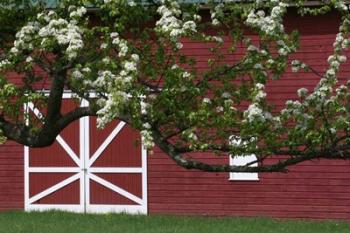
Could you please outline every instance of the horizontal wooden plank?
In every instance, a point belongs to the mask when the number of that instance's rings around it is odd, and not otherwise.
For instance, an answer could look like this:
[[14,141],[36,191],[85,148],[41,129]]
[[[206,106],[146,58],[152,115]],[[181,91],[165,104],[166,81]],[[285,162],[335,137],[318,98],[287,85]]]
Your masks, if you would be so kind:
[[[224,190],[220,191],[207,189],[206,192],[200,192],[195,190],[193,191],[187,191],[179,190],[176,192],[168,190],[158,190],[154,191],[150,190],[149,195],[150,198],[164,197],[168,197],[169,199],[173,198],[175,199],[181,197],[192,197],[215,198],[223,198],[227,197],[234,198],[238,198],[245,197],[254,199],[257,198],[274,198],[277,200],[281,198],[285,198],[287,197],[295,199],[303,199],[309,193],[305,192],[282,192],[272,191],[268,192],[264,191],[251,192],[243,190]],[[343,200],[349,199],[349,193],[345,192],[315,192],[317,193],[312,193],[312,197],[309,198],[318,199],[329,199],[334,200],[340,202]],[[202,204],[205,206],[205,203]]]
[[4,177],[23,177],[23,170],[21,171],[1,171],[0,169],[0,178],[1,176]]
[[[304,212],[331,212],[350,213],[350,209],[346,206],[334,206],[330,205],[324,206],[316,206],[294,205],[271,205],[265,204],[257,205],[247,204],[243,205],[227,204],[206,204],[205,208],[208,212],[217,210],[230,211],[239,211],[243,210],[248,211],[252,211],[256,210],[263,211],[271,211]],[[151,203],[150,208],[174,210],[203,210],[203,204],[173,204]]]
[[[3,183],[19,183],[23,185],[24,179],[24,177],[0,177],[0,184]],[[0,194],[1,196],[1,192],[0,190]]]
[[257,182],[253,184],[244,184],[238,183],[231,185],[201,185],[193,184],[189,185],[183,184],[172,185],[156,184],[148,187],[150,191],[166,190],[173,191],[177,191],[181,190],[184,191],[193,191],[204,192],[208,190],[216,190],[220,191],[231,190],[239,190],[247,192],[267,192],[271,190],[282,192],[311,192],[309,193],[318,192],[346,192],[350,193],[350,186],[327,186],[305,185],[278,185],[260,184]]
[[5,203],[1,203],[0,205],[0,209],[3,208],[23,208],[23,204],[25,203],[21,202],[7,202]]
[[238,205],[243,207],[247,205],[267,205],[265,204],[274,205],[292,205],[315,206],[350,206],[350,199],[338,199],[336,200],[328,198],[321,199],[307,198],[291,198],[281,197],[277,199],[269,197],[259,197],[255,198],[239,197],[231,198],[233,197],[226,197],[204,198],[199,196],[195,197],[184,197],[170,198],[167,196],[157,197],[149,196],[149,203],[155,203],[167,205],[168,204],[185,204],[189,205],[194,204],[201,204],[205,203],[205,205],[210,204],[236,205]]
[[6,164],[6,161],[5,164],[0,164],[0,171],[23,171],[24,169],[24,167],[21,163],[20,165],[16,164]]
[[[201,210],[185,210],[187,211],[179,210],[171,210],[171,213],[181,215],[201,215],[205,216],[209,215],[213,216],[226,216],[231,215],[229,216],[246,217],[254,217],[259,216],[279,218],[288,218],[311,219],[331,219],[329,218],[336,219],[340,219],[348,220],[350,217],[350,213],[339,213],[331,212],[333,213],[325,212],[304,212],[298,211],[294,212],[282,211],[275,211],[271,210],[267,211],[262,211],[258,210],[250,211],[243,210],[237,211],[211,210],[209,214],[203,209]],[[169,214],[170,210],[158,209],[150,206],[149,210],[151,214]]]
[[[166,185],[181,184],[190,185],[194,184],[201,185],[201,184],[206,185],[226,185],[231,186],[237,183],[246,183],[249,185],[254,185],[254,182],[245,181],[234,181],[227,179],[229,178],[228,173],[225,178],[209,177],[192,177],[191,179],[187,178],[170,177],[168,178],[161,177],[157,178],[153,178],[149,180],[148,184],[153,185]],[[280,178],[264,179],[260,178],[258,182],[262,185],[304,185],[327,186],[350,186],[350,179],[341,179],[337,180],[327,179],[292,179]]]
[[23,190],[23,186],[24,187],[22,182],[20,183],[0,183],[0,190],[14,190],[18,189]]

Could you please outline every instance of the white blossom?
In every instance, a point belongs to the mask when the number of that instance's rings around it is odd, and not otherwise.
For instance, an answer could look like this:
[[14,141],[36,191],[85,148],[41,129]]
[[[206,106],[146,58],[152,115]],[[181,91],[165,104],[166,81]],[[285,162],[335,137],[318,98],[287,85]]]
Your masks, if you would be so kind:
[[78,70],[76,70],[72,73],[72,77],[76,79],[81,79],[85,76]]
[[219,113],[224,111],[224,110],[223,106],[217,106],[216,108],[216,112]]
[[140,133],[142,139],[142,143],[143,145],[146,149],[150,149],[154,147],[153,137],[151,132],[148,130],[141,130]]
[[115,38],[119,37],[119,33],[117,32],[112,32],[110,35],[111,38]]
[[258,64],[255,64],[253,68],[256,69],[263,69],[263,67],[261,63],[256,63]]
[[231,98],[231,94],[227,92],[223,92],[221,96],[222,98],[227,99]]
[[208,104],[212,103],[210,102],[212,101],[208,98],[203,98],[202,102],[203,100],[203,103]]
[[183,71],[182,77],[185,78],[189,78],[191,75],[189,72],[185,71],[184,73]]
[[196,32],[196,23],[193,21],[188,21],[183,24],[183,28],[185,31],[189,31]]
[[85,7],[80,7],[70,13],[70,18],[77,18],[75,17],[81,18],[87,11]]
[[137,54],[132,54],[131,57],[133,61],[138,62],[139,62],[139,55]]
[[293,60],[291,63],[292,72],[297,72],[301,69],[305,69],[307,66],[306,64],[298,60]]
[[216,26],[220,25],[220,21],[217,19],[215,17],[212,21],[212,25]]
[[135,62],[127,61],[129,62],[125,62],[124,67],[126,71],[135,71],[137,70],[136,65],[136,63]]
[[255,102],[259,102],[263,100],[266,96],[267,95],[265,91],[264,92],[265,87],[262,83],[258,83],[255,85],[255,89],[256,95],[255,93],[254,100]]
[[219,43],[223,43],[224,42],[222,37],[216,36],[212,36],[211,39],[216,42]]
[[176,48],[179,49],[183,48],[183,43],[179,42],[176,43]]
[[339,62],[344,63],[346,62],[347,58],[346,56],[342,55],[338,57]]
[[210,13],[211,13],[211,20],[212,20],[211,22],[213,26],[217,26],[221,24],[219,18],[223,17],[224,15],[224,4],[220,3],[221,4],[217,4],[214,8],[215,9],[212,9]]
[[88,67],[85,67],[81,70],[86,73],[90,73],[91,71],[92,70]]
[[101,49],[106,49],[108,47],[107,43],[102,43],[100,46]]
[[301,88],[299,89],[298,89],[297,93],[299,97],[305,97],[307,95],[308,91],[309,90],[305,88]]
[[264,113],[262,109],[256,104],[255,103],[250,105],[246,111],[244,111],[244,115],[248,122],[253,122],[257,120],[260,121],[264,122],[265,120]]
[[9,66],[11,63],[9,60],[5,59],[1,61],[0,62],[0,70],[1,70],[7,66]]
[[249,45],[247,49],[248,51],[253,52],[259,52],[259,48],[257,48],[257,47],[253,45]]
[[145,129],[151,129],[151,125],[147,122],[144,122],[146,123],[143,123],[142,127]]

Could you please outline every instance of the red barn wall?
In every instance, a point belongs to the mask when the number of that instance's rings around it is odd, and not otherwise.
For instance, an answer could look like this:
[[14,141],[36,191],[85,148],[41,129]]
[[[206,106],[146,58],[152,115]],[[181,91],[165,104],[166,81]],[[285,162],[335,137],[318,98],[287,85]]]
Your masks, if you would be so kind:
[[[275,173],[259,173],[259,181],[229,181],[229,173],[208,173],[196,171],[189,171],[177,166],[160,151],[156,149],[154,155],[150,156],[148,166],[148,191],[149,213],[183,214],[249,216],[269,216],[283,218],[341,219],[350,219],[350,161],[318,161],[306,162],[292,168],[287,174]],[[229,158],[221,159],[217,158],[210,161],[224,162],[229,163]]]
[[[287,174],[276,173],[264,174],[259,174],[260,181],[228,181],[229,173],[209,173],[185,170],[177,166],[162,152],[156,149],[153,155],[149,156],[148,172],[149,210],[150,214],[163,213],[213,215],[254,216],[268,216],[284,218],[305,218],[322,219],[326,218],[339,219],[350,219],[350,161],[331,161],[327,160],[306,162],[297,166],[292,167]],[[298,29],[301,33],[301,46],[300,51],[293,55],[294,59],[306,60],[313,68],[322,73],[327,69],[327,57],[332,54],[333,44],[339,25],[339,16],[334,13],[325,16],[301,18],[292,13],[286,19],[287,30]],[[279,107],[283,107],[287,99],[297,99],[296,90],[304,86],[312,90],[319,79],[312,73],[293,73],[289,70],[286,75],[280,80],[267,83],[268,99]],[[199,63],[204,65],[209,53],[203,44],[186,42],[184,49],[186,54],[200,54]],[[343,66],[340,78],[342,82],[349,79],[350,67],[348,63]],[[212,158],[206,157],[207,161],[219,163],[229,163],[229,158]]]
[[24,209],[24,164],[23,147],[13,142],[8,142],[0,146],[0,211],[7,210],[20,209]]

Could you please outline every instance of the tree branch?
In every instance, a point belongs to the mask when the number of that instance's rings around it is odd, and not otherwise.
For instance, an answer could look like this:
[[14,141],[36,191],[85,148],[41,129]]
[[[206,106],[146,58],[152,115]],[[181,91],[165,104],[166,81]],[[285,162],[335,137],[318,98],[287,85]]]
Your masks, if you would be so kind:
[[295,155],[294,157],[290,157],[286,159],[282,159],[275,163],[271,165],[264,165],[262,164],[256,167],[251,167],[248,165],[243,166],[239,166],[224,164],[210,164],[196,160],[192,159],[187,159],[182,156],[182,154],[177,152],[175,147],[164,138],[159,131],[153,129],[152,132],[155,143],[173,160],[179,165],[187,169],[195,169],[204,171],[209,172],[287,172],[287,167],[309,160],[322,158],[337,159],[350,159],[350,153],[347,151],[350,150],[350,145],[340,146],[331,150],[315,151],[302,153],[300,152],[294,154],[289,151],[276,151],[276,155]]

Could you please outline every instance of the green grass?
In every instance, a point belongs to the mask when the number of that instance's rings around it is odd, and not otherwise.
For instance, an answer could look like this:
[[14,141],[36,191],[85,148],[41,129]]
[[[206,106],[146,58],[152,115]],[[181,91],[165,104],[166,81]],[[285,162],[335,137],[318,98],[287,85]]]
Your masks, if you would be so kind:
[[350,233],[350,222],[320,221],[282,220],[276,220],[264,218],[221,218],[199,217],[159,216],[133,216],[121,214],[94,215],[90,214],[85,215],[60,212],[26,213],[19,212],[10,212],[6,213],[0,213],[0,233],[80,233],[164,233],[184,233],[182,232],[196,233],[278,233]]

